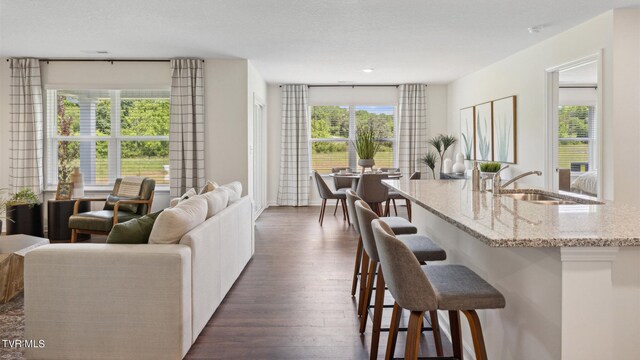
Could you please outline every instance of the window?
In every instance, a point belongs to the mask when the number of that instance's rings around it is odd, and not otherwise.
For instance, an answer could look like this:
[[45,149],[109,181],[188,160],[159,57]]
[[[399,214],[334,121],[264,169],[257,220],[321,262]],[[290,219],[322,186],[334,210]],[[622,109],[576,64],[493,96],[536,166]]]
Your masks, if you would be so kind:
[[86,186],[112,185],[116,178],[131,175],[152,177],[158,185],[168,184],[169,158],[169,123],[170,113],[169,90],[58,90],[47,90],[47,184],[50,188],[55,186],[58,181],[69,181],[74,167],[80,167]]
[[570,169],[571,173],[576,173],[596,170],[595,157],[595,106],[572,106],[559,106],[558,153],[558,161],[560,169]]
[[356,131],[359,126],[371,123],[379,132],[382,145],[375,158],[376,167],[394,167],[394,153],[395,141],[394,137],[395,117],[395,106],[362,106],[352,105],[350,106],[311,106],[311,136],[310,140],[311,150],[311,168],[322,174],[330,173],[332,167],[349,167],[353,169],[357,168],[358,157],[350,141],[355,138]]

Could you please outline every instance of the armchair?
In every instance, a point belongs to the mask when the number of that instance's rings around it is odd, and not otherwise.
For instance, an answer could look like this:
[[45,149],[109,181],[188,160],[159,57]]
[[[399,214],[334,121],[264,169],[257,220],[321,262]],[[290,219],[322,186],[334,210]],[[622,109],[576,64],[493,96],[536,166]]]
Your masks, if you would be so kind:
[[[76,201],[73,214],[69,220],[69,229],[71,229],[71,243],[76,242],[78,234],[109,234],[112,228],[115,224],[137,218],[149,213],[153,202],[155,185],[155,180],[146,178],[142,181],[138,198],[128,198],[118,197],[118,195],[122,179],[118,178],[115,183],[111,194],[106,198],[81,198]],[[92,202],[94,201],[104,201],[105,203],[103,210],[79,213],[79,207],[81,202]]]

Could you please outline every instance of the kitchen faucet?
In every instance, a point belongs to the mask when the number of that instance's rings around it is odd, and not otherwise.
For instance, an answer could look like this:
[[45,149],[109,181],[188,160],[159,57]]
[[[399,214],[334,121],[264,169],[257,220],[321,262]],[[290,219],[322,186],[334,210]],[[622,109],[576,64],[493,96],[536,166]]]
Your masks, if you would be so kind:
[[493,177],[493,185],[492,183],[493,191],[493,196],[499,196],[503,189],[509,185],[522,178],[534,174],[539,176],[543,175],[541,171],[529,171],[519,175],[509,180],[505,183],[501,185],[501,179],[500,172],[505,169],[509,167],[509,165],[502,168],[495,173]]

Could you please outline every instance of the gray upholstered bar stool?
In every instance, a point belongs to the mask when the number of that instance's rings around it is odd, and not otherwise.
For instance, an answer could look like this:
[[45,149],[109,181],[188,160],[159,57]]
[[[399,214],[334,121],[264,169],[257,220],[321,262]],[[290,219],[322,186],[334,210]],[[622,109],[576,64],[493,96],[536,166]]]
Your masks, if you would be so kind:
[[[405,219],[400,217],[386,217],[382,220],[388,223],[396,234],[417,234],[417,228]],[[354,191],[350,189],[346,191],[348,213],[351,221],[357,233],[360,234],[360,230],[355,209],[355,201],[362,200]],[[362,247],[362,239],[359,234],[357,245],[357,249],[352,284],[352,296],[355,296],[356,288],[357,287],[359,271],[363,254]],[[361,291],[364,291],[364,286],[361,286]]]
[[379,216],[383,216],[382,204],[388,200],[389,188],[382,184],[381,181],[388,178],[388,174],[379,174],[369,173],[367,174],[362,174],[357,186],[356,193],[359,197],[370,205]]
[[373,220],[372,225],[374,237],[387,285],[395,300],[387,349],[386,358],[393,358],[401,309],[411,310],[404,359],[417,359],[421,332],[421,324],[425,311],[448,310],[454,357],[462,360],[462,343],[459,319],[459,311],[463,312],[468,320],[470,327],[477,360],[486,360],[487,356],[480,322],[475,310],[505,308],[505,298],[500,292],[468,268],[460,265],[436,265],[422,266],[413,255],[413,251],[403,241],[393,234],[392,230],[383,221]]
[[[333,177],[334,189],[337,190],[344,189],[348,189],[352,188],[353,184],[353,179],[343,177],[335,176]],[[347,167],[335,167],[330,170],[335,174],[342,170],[346,170],[347,172],[351,172],[351,168]],[[335,217],[337,210],[340,200],[337,200],[335,205],[334,212]]]
[[314,171],[314,176],[320,198],[322,198],[321,212],[319,218],[320,225],[322,226],[325,213],[327,200],[334,199],[338,201],[342,204],[343,216],[343,220],[347,220],[348,224],[350,221],[347,214],[346,203],[346,196],[345,191],[348,189],[342,189],[335,191],[331,190],[327,184],[325,183],[320,174],[316,171]]
[[[366,283],[364,298],[360,303],[360,310],[361,320],[360,332],[364,334],[373,285],[374,279],[376,279],[372,338],[370,356],[372,360],[377,358],[378,347],[381,328],[381,323],[385,289],[384,271],[379,265],[380,260],[371,224],[375,220],[384,221],[378,217],[364,201],[358,200],[355,204],[364,250],[369,259],[368,269],[365,271],[365,261],[362,267],[362,284]],[[446,260],[446,252],[425,235],[398,235],[397,239],[410,249],[414,260],[422,263]],[[441,357],[443,353],[437,315],[435,308],[430,312],[432,328],[435,340],[437,354]],[[393,233],[390,227],[385,223],[386,227]]]

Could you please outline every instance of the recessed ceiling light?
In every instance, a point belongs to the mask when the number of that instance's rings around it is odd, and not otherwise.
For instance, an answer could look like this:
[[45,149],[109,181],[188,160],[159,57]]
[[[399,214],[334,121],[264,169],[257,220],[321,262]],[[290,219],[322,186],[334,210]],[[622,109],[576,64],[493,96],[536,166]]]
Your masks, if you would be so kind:
[[374,69],[372,68],[364,68],[362,71],[366,73],[370,73],[374,71]]
[[83,50],[82,52],[86,54],[109,54],[109,51],[105,50]]
[[542,25],[537,25],[528,28],[528,32],[531,34],[538,33],[544,29],[544,26]]

